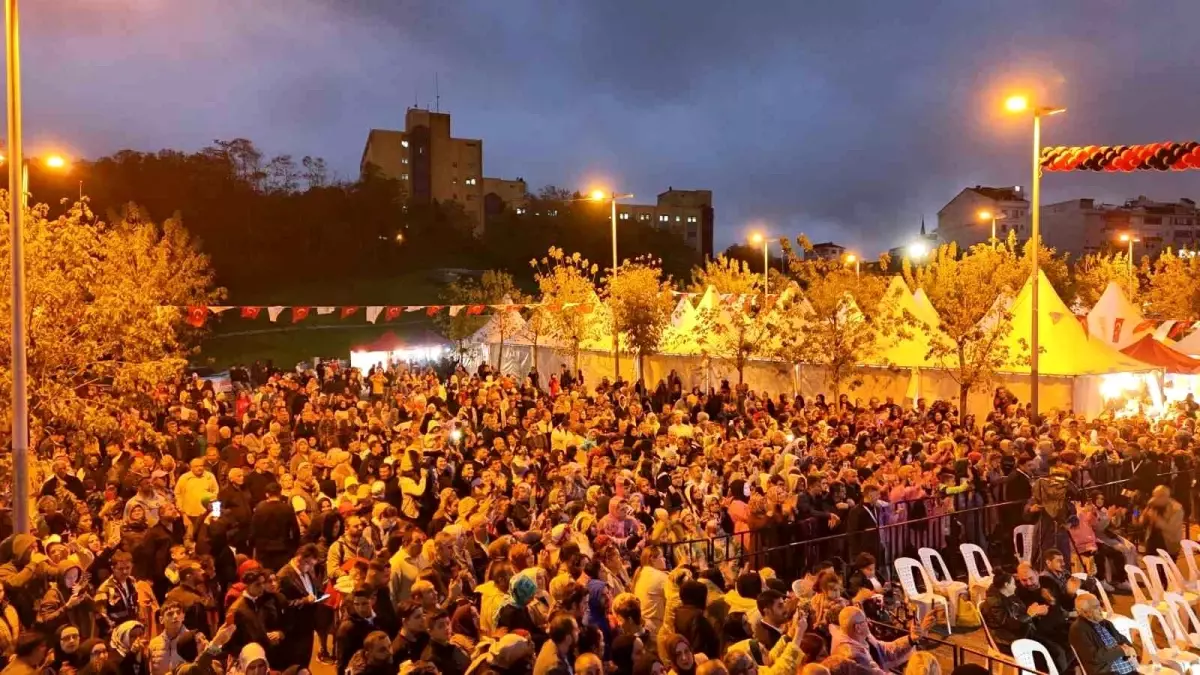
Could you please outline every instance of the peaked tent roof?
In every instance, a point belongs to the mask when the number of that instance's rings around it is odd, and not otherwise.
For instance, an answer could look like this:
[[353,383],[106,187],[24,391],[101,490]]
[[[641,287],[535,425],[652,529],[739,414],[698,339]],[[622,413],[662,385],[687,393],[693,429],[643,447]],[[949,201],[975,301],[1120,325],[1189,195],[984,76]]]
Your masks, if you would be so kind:
[[1190,333],[1177,341],[1164,340],[1165,344],[1169,345],[1172,349],[1186,355],[1195,355],[1200,354],[1200,329]]
[[1195,374],[1200,373],[1200,361],[1180,353],[1156,340],[1149,333],[1145,335],[1120,351],[1125,354],[1144,362],[1164,369],[1167,373],[1176,374]]
[[445,345],[449,342],[443,337],[428,330],[424,330],[409,339],[400,338],[394,331],[387,331],[369,343],[352,347],[351,352],[391,352],[403,349],[433,345]]
[[[1039,309],[1039,372],[1049,376],[1072,376],[1156,370],[1155,366],[1150,365],[1123,354],[1102,341],[1090,337],[1080,323],[1054,290],[1043,272],[1039,271],[1038,279]],[[1028,363],[1032,318],[1032,284],[1027,281],[1010,305],[1012,329],[1006,337],[1005,342],[1009,349],[1009,363],[1002,369],[1006,372],[1027,373],[1031,370]]]
[[1088,332],[1094,337],[1118,349],[1122,349],[1140,340],[1133,331],[1143,323],[1143,317],[1139,310],[1130,302],[1122,291],[1119,284],[1111,280],[1105,290],[1087,316]]
[[893,276],[883,298],[880,301],[880,311],[890,305],[890,312],[907,314],[914,318],[916,325],[906,326],[907,338],[880,338],[888,342],[875,361],[891,366],[917,368],[929,365],[928,355],[933,341],[946,339],[937,326],[936,312],[933,317],[934,324],[927,320],[928,312],[923,311],[917,304],[914,297],[901,277]]
[[928,324],[935,326],[940,325],[940,317],[925,292],[922,288],[918,288],[913,295],[914,304],[918,311],[917,317]]

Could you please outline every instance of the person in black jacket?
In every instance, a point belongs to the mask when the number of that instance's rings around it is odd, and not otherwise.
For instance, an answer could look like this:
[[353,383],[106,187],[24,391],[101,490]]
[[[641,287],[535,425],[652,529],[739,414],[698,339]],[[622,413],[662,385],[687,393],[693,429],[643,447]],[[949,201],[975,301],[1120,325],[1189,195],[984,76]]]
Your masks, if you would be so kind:
[[244,590],[228,610],[237,631],[230,643],[230,652],[239,654],[243,646],[252,643],[257,643],[265,648],[278,644],[283,638],[283,634],[276,626],[268,624],[265,604],[267,600],[266,583],[267,572],[259,569],[251,569],[243,575]]
[[716,629],[706,616],[707,594],[707,585],[698,581],[685,581],[680,588],[680,596],[681,604],[676,611],[674,622],[674,632],[686,638],[694,653],[700,653],[711,658],[718,658],[720,654],[720,638]]
[[245,549],[249,539],[253,509],[250,492],[245,488],[245,471],[240,468],[232,468],[227,475],[227,482],[223,484],[218,494],[218,499],[221,503],[222,513],[220,520],[227,525],[227,534],[229,544]]
[[397,616],[400,622],[401,629],[393,641],[391,649],[394,663],[402,663],[410,660],[415,662],[420,659],[429,641],[429,636],[424,611],[419,603],[414,600],[406,600],[397,607]]
[[256,507],[251,523],[251,542],[254,552],[254,557],[265,567],[272,570],[277,570],[284,566],[294,555],[300,543],[300,531],[293,507],[281,499],[281,486],[277,483],[273,482],[266,487],[267,500]]
[[867,553],[878,559],[882,557],[882,545],[879,530],[877,507],[877,502],[879,498],[879,487],[873,484],[865,484],[862,489],[862,502],[850,509],[847,518],[847,531],[850,535],[850,552],[853,557],[863,553]]
[[1082,593],[1076,599],[1076,606],[1079,616],[1072,624],[1069,631],[1069,640],[1086,675],[1129,675],[1137,672],[1136,652],[1129,641],[1105,618],[1099,600],[1091,593]]
[[1034,625],[1034,620],[1047,614],[1051,610],[1048,605],[1037,603],[1027,605],[1018,598],[1016,580],[1012,575],[1002,570],[996,570],[980,611],[982,618],[999,650],[1011,656],[1011,644],[1019,639],[1030,638],[1040,641],[1050,653],[1060,673],[1065,673],[1068,662],[1063,646],[1039,634]]
[[322,587],[314,570],[319,569],[322,557],[316,545],[306,544],[301,546],[291,561],[280,570],[277,576],[279,591],[287,602],[284,610],[285,630],[285,648],[281,650],[282,663],[275,664],[281,669],[293,666],[308,669],[312,655],[312,645],[318,607],[317,599]]

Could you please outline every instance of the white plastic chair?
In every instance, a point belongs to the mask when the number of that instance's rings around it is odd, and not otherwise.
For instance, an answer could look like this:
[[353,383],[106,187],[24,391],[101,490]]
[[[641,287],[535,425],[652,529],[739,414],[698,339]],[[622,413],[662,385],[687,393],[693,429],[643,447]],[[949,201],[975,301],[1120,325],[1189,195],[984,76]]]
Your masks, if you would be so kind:
[[1181,542],[1182,549],[1188,566],[1188,581],[1200,582],[1200,567],[1197,562],[1197,555],[1200,554],[1200,544],[1193,540],[1187,539],[1183,539]]
[[1028,563],[1032,561],[1035,525],[1020,525],[1015,528],[1013,533],[1014,541],[1014,548],[1017,554],[1019,561]]
[[[934,592],[935,587],[927,572],[919,561],[908,557],[900,557],[895,560],[894,564],[907,600],[917,606],[917,620],[919,624],[927,612],[934,611],[934,607],[939,604],[943,607],[947,621],[947,633],[951,634],[950,610],[948,600]],[[921,574],[926,591],[922,593],[918,592],[915,580],[915,573]]]
[[[993,577],[993,569],[984,549],[978,545],[969,543],[962,543],[959,547],[968,571],[968,581],[969,591],[973,600],[978,603],[982,602],[987,590],[991,585]],[[978,559],[982,559],[987,574],[984,575],[978,565]]]
[[[1139,624],[1131,618],[1125,616],[1117,615],[1109,619],[1115,629],[1127,640],[1132,644],[1136,644],[1134,638],[1134,633],[1137,632],[1138,640],[1142,640],[1143,630]],[[1142,675],[1152,675],[1179,672],[1167,668],[1157,661],[1157,657],[1149,663],[1145,661],[1151,658],[1143,643],[1142,657],[1143,661],[1138,664],[1138,672]]]
[[999,666],[999,675],[1007,675],[1011,672],[1014,675],[1021,675],[1020,671],[1016,666],[1012,657],[1000,651],[991,633],[985,619],[981,624],[988,646],[988,656],[996,662]]
[[1035,654],[1041,654],[1046,661],[1049,675],[1059,675],[1055,665],[1048,650],[1039,642],[1024,638],[1013,641],[1011,648],[1014,658],[1021,667],[1021,675],[1037,675],[1038,671],[1034,658]]
[[1142,604],[1156,608],[1161,612],[1169,611],[1169,607],[1161,600],[1161,593],[1157,591],[1157,585],[1142,569],[1132,565],[1126,565],[1125,570],[1127,574],[1130,587],[1134,597],[1135,604]]
[[923,566],[933,582],[933,587],[938,594],[946,598],[950,609],[949,620],[951,624],[956,622],[957,601],[960,596],[967,596],[969,591],[969,584],[953,579],[943,558],[937,550],[925,546],[917,550]]
[[[1177,643],[1187,644],[1187,637],[1177,633],[1173,624],[1157,608],[1144,604],[1135,604],[1132,609],[1133,618],[1137,622],[1143,646],[1152,661],[1158,664],[1179,669],[1183,672],[1194,671],[1200,666],[1200,657],[1173,645]],[[1170,646],[1160,649],[1155,642],[1152,622],[1156,620],[1159,622],[1163,634],[1168,640]]]
[[1164,600],[1172,610],[1166,614],[1167,618],[1172,621],[1177,635],[1183,635],[1192,648],[1200,649],[1200,619],[1191,606],[1181,594],[1171,592],[1164,594]]
[[1200,587],[1200,582],[1189,580],[1182,572],[1169,552],[1161,548],[1156,551],[1157,557],[1161,559],[1169,572],[1168,577],[1171,581],[1171,587],[1163,590],[1180,592],[1190,604],[1200,600],[1200,595],[1196,594]]
[[[1106,618],[1111,618],[1115,613],[1109,597],[1102,584],[1097,583],[1096,587],[1098,591],[1098,596],[1102,604]],[[1089,578],[1089,574],[1082,572],[1072,574],[1073,577],[1078,579],[1082,582],[1086,582]],[[1076,593],[1077,594],[1088,592],[1081,587]]]

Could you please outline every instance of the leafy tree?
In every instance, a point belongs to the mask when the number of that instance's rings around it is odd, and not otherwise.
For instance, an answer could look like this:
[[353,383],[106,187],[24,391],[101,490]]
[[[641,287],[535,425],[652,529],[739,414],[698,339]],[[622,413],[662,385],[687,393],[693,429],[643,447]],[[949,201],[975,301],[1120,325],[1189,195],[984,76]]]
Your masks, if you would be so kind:
[[[837,406],[843,389],[853,390],[862,383],[854,375],[857,365],[877,361],[893,340],[905,338],[907,319],[895,308],[896,300],[886,294],[887,284],[885,277],[869,274],[860,274],[840,261],[798,258],[789,246],[785,247],[790,271],[806,288],[805,298],[786,303],[780,310],[778,355],[788,362],[823,366]],[[800,247],[805,248],[806,240],[799,238]]]
[[[560,248],[551,247],[541,261],[531,259],[530,264],[535,271],[535,279],[541,292],[549,335],[560,352],[571,359],[573,371],[579,369],[579,355],[584,343],[598,339],[601,335],[600,324],[591,314],[598,309],[598,298],[595,281],[599,268],[578,253],[568,255]],[[566,309],[567,303],[577,305]]]
[[657,352],[670,319],[674,304],[669,279],[664,278],[663,271],[655,260],[644,257],[625,263],[605,278],[605,300],[609,308],[617,333],[625,337],[627,345],[635,351],[637,362],[637,372],[641,374],[644,357]]
[[1005,305],[997,301],[1001,294],[1015,293],[1014,283],[1023,284],[1029,275],[1026,258],[1014,256],[1011,247],[980,243],[961,256],[955,244],[941,245],[924,265],[915,268],[906,260],[904,264],[904,276],[909,286],[923,289],[940,318],[940,327],[930,338],[930,350],[927,357],[931,364],[944,368],[959,386],[959,410],[965,412],[969,391],[985,389],[1004,366],[1019,355],[1011,354],[1007,339],[1012,330],[1011,315]]
[[1110,282],[1116,282],[1134,305],[1141,305],[1142,283],[1135,268],[1133,272],[1133,283],[1130,285],[1131,261],[1125,252],[1087,254],[1074,265],[1075,300],[1084,307],[1093,307],[1104,292]]
[[[130,410],[145,410],[146,399],[157,386],[181,376],[194,329],[184,324],[187,306],[220,302],[224,291],[212,288],[213,276],[207,260],[179,221],[166,221],[160,226],[146,220],[135,207],[127,210],[126,217],[110,225],[99,221],[84,201],[57,218],[47,219],[47,205],[31,207],[24,220],[28,323],[28,362],[31,422],[35,429],[81,430],[99,436],[116,431],[122,424],[140,424]],[[0,298],[0,340],[11,341],[10,297]],[[6,350],[0,357],[0,387],[11,387],[12,359]],[[0,230],[0,255],[9,256],[8,227]],[[11,419],[10,399],[0,399],[0,419]],[[0,284],[11,284],[9,267],[0,268]],[[7,204],[7,195],[0,191],[0,200]]]
[[1148,318],[1184,320],[1200,316],[1200,258],[1192,256],[1184,257],[1169,249],[1153,261],[1143,260],[1142,273],[1148,280],[1144,298],[1146,307],[1144,312]]
[[700,310],[694,332],[702,353],[707,356],[729,364],[737,371],[739,385],[744,382],[744,370],[751,359],[771,356],[772,343],[771,339],[776,327],[770,319],[772,315],[765,302],[761,301],[762,275],[753,273],[745,261],[720,256],[693,270],[691,292],[703,293],[710,286],[723,295],[759,296],[758,301],[751,303],[743,302],[733,309],[719,306]]
[[[442,303],[450,305],[478,305],[523,304],[528,303],[529,299],[516,284],[511,274],[502,271],[488,270],[483,273],[478,281],[468,278],[449,284],[441,296]],[[521,330],[521,323],[513,312],[501,309],[493,314],[472,314],[467,311],[460,311],[454,316],[440,312],[435,320],[443,334],[457,345],[460,360],[467,347],[466,342],[491,321],[498,342],[497,368],[502,364],[505,344]]]

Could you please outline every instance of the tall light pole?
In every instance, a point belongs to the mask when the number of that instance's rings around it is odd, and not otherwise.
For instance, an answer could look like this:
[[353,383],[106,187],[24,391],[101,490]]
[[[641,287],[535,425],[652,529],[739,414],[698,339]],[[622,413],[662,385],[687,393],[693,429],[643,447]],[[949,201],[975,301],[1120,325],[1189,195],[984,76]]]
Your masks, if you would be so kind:
[[28,453],[29,447],[28,400],[26,373],[25,301],[22,214],[25,199],[25,182],[23,178],[27,173],[22,152],[21,98],[18,0],[5,0],[8,128],[7,133],[7,149],[9,156],[9,197],[11,293],[12,391],[13,511],[14,532],[28,534],[30,526],[28,510],[29,498]]
[[846,264],[853,264],[856,272],[856,276],[860,276],[860,269],[861,259],[855,254],[851,253],[846,255],[844,259]]
[[[610,214],[612,241],[612,274],[616,275],[619,265],[617,242],[617,200],[633,198],[633,194],[619,194],[615,192],[606,193],[601,190],[593,190],[590,195],[590,200],[599,202],[607,200],[610,202]],[[619,343],[619,336],[614,316],[612,327],[612,334],[614,366],[614,383],[620,376]]]
[[764,264],[763,274],[764,294],[764,299],[769,291],[769,239],[761,233],[755,232],[750,237],[751,244],[761,244],[763,250]]
[[1129,233],[1123,233],[1119,236],[1119,240],[1128,244],[1127,262],[1128,268],[1129,300],[1133,301],[1136,293],[1136,289],[1133,252],[1134,244],[1141,240]]
[[991,234],[990,241],[994,248],[996,241],[996,223],[997,217],[995,213],[987,210],[982,210],[977,215],[980,220],[985,222],[990,220],[991,226]]
[[1005,107],[1009,112],[1018,113],[1032,110],[1033,124],[1031,210],[1031,249],[1029,249],[1032,261],[1031,272],[1031,362],[1031,422],[1035,422],[1038,414],[1039,354],[1039,267],[1038,252],[1040,245],[1040,192],[1041,118],[1065,112],[1066,108],[1044,107],[1033,106],[1026,96],[1012,96],[1005,100]]

